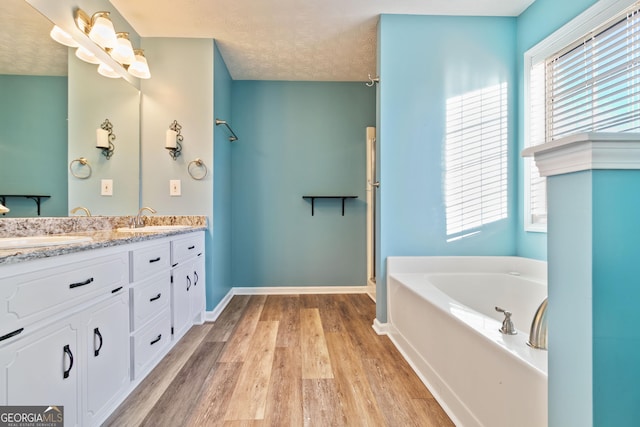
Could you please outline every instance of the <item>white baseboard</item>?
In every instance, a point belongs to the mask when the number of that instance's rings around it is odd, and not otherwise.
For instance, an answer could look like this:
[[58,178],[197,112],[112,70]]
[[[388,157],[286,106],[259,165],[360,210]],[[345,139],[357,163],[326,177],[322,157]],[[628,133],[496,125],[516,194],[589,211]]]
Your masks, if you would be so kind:
[[379,335],[388,335],[388,323],[380,323],[376,317],[373,322],[372,328],[373,328],[375,332]]
[[364,286],[319,286],[315,287],[233,287],[234,295],[280,295],[303,294],[341,294],[366,293],[368,287]]
[[367,293],[367,286],[320,286],[318,287],[236,287],[232,288],[212,311],[205,311],[205,322],[215,322],[224,309],[228,304],[234,295],[283,295],[306,294],[342,294]]

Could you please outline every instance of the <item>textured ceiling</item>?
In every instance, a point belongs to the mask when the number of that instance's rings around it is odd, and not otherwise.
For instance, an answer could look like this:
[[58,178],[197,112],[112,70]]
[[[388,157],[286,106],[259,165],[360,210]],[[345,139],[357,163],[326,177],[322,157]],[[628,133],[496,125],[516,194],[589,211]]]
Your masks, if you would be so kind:
[[368,73],[376,74],[376,29],[379,15],[383,13],[397,14],[506,16],[517,16],[534,0],[135,0],[109,0],[142,37],[180,37],[215,38],[233,78],[239,80],[303,80],[326,81],[366,81]]
[[23,0],[0,0],[0,74],[43,75],[67,75],[67,48],[55,42],[48,36],[53,24]]
[[[233,78],[239,80],[365,81],[369,73],[376,74],[376,27],[380,14],[517,16],[534,0],[135,0],[109,0],[142,37],[180,37],[215,38]],[[0,0],[0,74],[66,75],[67,61],[66,48],[52,41],[48,35],[52,24],[23,0]]]

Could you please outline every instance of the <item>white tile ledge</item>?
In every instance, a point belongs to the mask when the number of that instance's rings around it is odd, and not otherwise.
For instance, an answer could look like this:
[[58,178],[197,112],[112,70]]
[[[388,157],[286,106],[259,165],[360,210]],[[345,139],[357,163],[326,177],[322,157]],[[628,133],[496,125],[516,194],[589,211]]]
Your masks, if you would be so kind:
[[594,169],[640,169],[640,133],[583,133],[572,135],[549,143],[527,148],[520,154],[524,157],[534,157],[541,176],[550,176]]

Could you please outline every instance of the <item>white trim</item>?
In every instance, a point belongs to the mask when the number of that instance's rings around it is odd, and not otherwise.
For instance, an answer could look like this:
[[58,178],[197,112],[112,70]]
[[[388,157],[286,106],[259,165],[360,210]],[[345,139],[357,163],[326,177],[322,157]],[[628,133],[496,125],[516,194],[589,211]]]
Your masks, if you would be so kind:
[[232,287],[229,291],[212,311],[206,311],[204,318],[205,322],[215,322],[219,316],[229,303],[234,295]]
[[342,294],[365,293],[367,292],[367,286],[318,286],[314,287],[234,287],[233,289],[234,295],[281,295],[304,294]]
[[389,333],[389,324],[380,322],[376,317],[373,322],[372,327],[377,334],[380,335],[388,335]]
[[573,135],[523,150],[522,155],[527,157],[534,156],[537,165],[541,176],[550,176],[574,172],[597,169],[624,169],[631,170],[640,169],[640,134],[632,133],[584,133]]

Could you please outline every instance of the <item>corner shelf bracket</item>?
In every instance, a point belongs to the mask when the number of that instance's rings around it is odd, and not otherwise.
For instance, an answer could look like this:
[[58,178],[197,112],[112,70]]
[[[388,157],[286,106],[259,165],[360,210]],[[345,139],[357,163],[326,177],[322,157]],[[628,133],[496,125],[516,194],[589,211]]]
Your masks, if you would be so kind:
[[51,197],[48,195],[0,195],[0,204],[6,206],[6,198],[11,197],[15,198],[22,197],[34,200],[36,204],[37,208],[37,215],[40,216],[41,212],[41,203],[42,199],[45,199]]
[[315,199],[342,199],[342,217],[345,213],[345,199],[355,199],[359,196],[332,196],[310,195],[305,195],[301,197],[306,200],[309,199],[311,200],[311,215],[314,216],[315,210]]

